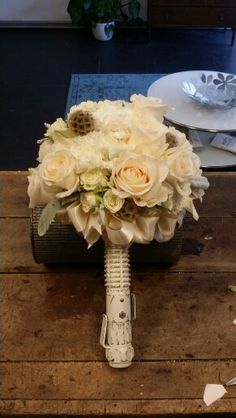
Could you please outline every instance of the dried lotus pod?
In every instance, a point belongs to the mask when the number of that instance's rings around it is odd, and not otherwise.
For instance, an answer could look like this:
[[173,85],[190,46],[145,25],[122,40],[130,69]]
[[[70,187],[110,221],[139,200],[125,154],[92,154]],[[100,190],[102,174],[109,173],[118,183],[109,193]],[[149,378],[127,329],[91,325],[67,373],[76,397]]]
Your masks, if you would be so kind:
[[130,222],[134,219],[136,212],[137,214],[137,209],[134,203],[134,202],[127,198],[124,204],[117,214],[119,218],[120,217],[123,220]]
[[70,114],[67,122],[70,129],[77,134],[82,136],[85,135],[94,130],[94,120],[92,114],[87,111],[78,110]]
[[169,132],[166,135],[166,141],[170,149],[171,148],[176,147],[177,145],[177,141],[175,136]]

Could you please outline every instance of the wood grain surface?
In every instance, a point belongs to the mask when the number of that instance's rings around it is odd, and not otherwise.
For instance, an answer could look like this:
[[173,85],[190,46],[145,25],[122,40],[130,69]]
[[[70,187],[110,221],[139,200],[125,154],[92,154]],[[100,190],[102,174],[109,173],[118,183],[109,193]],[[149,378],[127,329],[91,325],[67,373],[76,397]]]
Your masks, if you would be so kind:
[[135,349],[135,359],[130,369],[120,370],[111,369],[104,359],[104,351],[99,344],[101,319],[105,309],[105,296],[102,267],[60,266],[50,267],[34,263],[31,250],[28,199],[26,194],[27,184],[27,172],[1,172],[0,177],[0,232],[1,236],[0,293],[0,413],[6,416],[94,415],[131,416],[196,416],[202,414],[223,414],[236,416],[236,387],[229,388],[226,396],[209,407],[202,400],[206,383],[224,383],[236,375],[236,328],[232,321],[236,318],[236,294],[229,290],[229,285],[236,284],[236,194],[231,192],[235,187],[236,173],[207,173],[211,186],[199,208],[200,218],[198,223],[186,216],[183,231],[183,245],[181,258],[176,264],[168,268],[154,266],[132,267],[132,285],[137,301],[137,320],[133,322],[133,341]]

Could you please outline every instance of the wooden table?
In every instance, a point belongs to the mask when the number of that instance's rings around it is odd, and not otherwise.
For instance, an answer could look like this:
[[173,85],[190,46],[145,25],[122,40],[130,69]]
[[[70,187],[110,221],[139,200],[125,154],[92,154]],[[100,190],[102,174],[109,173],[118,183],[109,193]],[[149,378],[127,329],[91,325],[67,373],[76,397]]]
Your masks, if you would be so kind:
[[187,416],[203,413],[236,413],[236,387],[229,388],[226,396],[208,408],[202,400],[204,388],[207,383],[225,382],[236,375],[236,326],[232,323],[236,316],[236,294],[227,289],[230,284],[236,284],[236,173],[208,173],[211,185],[200,211],[200,219],[197,223],[188,216],[185,221],[182,256],[177,264],[167,269],[148,265],[140,269],[133,266],[132,280],[137,300],[137,319],[133,324],[133,341],[135,349],[135,361],[129,369],[119,370],[109,368],[104,358],[104,352],[98,342],[105,297],[102,269],[83,269],[72,267],[51,268],[34,263],[31,252],[26,172],[1,172],[0,176],[1,190],[1,248],[0,369],[1,376],[0,405],[2,415],[81,415],[154,415],[158,417],[176,414]]

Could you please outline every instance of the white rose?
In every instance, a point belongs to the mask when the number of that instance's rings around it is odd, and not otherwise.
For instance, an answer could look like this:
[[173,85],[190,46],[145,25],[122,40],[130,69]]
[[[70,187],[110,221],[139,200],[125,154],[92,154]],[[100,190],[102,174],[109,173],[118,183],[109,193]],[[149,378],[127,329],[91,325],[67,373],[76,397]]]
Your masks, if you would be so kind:
[[76,160],[69,151],[65,150],[61,150],[54,153],[47,154],[39,167],[39,172],[42,179],[46,186],[53,191],[59,192],[63,190],[67,190],[67,193],[59,194],[58,197],[63,197],[72,193],[75,191],[78,184],[78,177],[76,173]]
[[53,141],[50,139],[48,139],[44,141],[43,142],[40,146],[39,150],[38,159],[39,163],[40,161],[41,163],[45,156],[51,152],[52,152]]
[[200,169],[200,160],[198,156],[191,151],[181,151],[174,154],[173,154],[169,160],[169,170],[170,176],[171,176],[176,180],[180,182],[192,181],[190,180],[197,175]]
[[108,209],[111,213],[115,213],[119,211],[122,207],[125,201],[125,199],[119,197],[113,194],[114,193],[110,190],[107,190],[103,196],[103,203],[106,209]]
[[102,199],[98,194],[91,192],[85,192],[80,194],[80,200],[83,211],[87,213],[88,212],[92,209],[98,207],[102,201]]
[[80,180],[81,184],[85,190],[98,190],[103,188],[107,186],[108,180],[107,182],[106,171],[99,169],[93,169],[85,172],[80,175]]
[[149,127],[142,126],[142,122],[137,120],[134,124],[131,135],[130,142],[134,144],[133,148],[134,152],[140,154],[144,154],[157,157],[161,157],[166,150],[168,146],[166,142],[166,132],[167,128],[159,122],[155,121],[154,125]]
[[134,111],[138,113],[139,116],[144,115],[147,113],[154,117],[159,121],[162,122],[164,114],[170,109],[168,106],[163,103],[161,99],[156,98],[152,97],[146,97],[140,94],[135,94],[131,96],[130,101],[133,103],[134,107]]
[[31,168],[33,169],[29,169],[29,171],[28,182],[29,182],[27,191],[30,198],[29,208],[33,208],[38,204],[42,204],[47,203],[52,200],[55,196],[55,193],[50,193],[45,190],[40,176],[38,168]]
[[162,202],[162,199],[166,200],[167,196],[163,196],[163,189],[162,184],[167,176],[168,174],[168,167],[166,163],[150,156],[128,153],[121,156],[119,160],[115,162],[112,172],[112,180],[114,184],[113,193],[121,197],[132,197],[138,206],[150,206],[150,201],[152,206]]
[[74,134],[68,127],[66,123],[62,118],[58,118],[52,125],[46,124],[47,128],[48,128],[45,134],[45,136],[50,138],[54,140],[55,141],[59,139],[64,138],[75,136],[75,132]]

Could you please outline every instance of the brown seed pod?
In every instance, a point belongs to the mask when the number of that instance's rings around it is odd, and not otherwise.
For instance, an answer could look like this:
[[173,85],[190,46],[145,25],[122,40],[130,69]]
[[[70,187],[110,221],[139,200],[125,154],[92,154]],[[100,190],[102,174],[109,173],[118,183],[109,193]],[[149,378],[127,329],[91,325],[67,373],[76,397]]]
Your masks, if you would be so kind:
[[77,134],[82,136],[85,135],[94,130],[94,120],[92,114],[87,111],[78,110],[70,114],[67,122],[70,129]]
[[166,141],[168,144],[169,148],[172,148],[177,146],[177,141],[175,136],[169,132],[166,135]]

